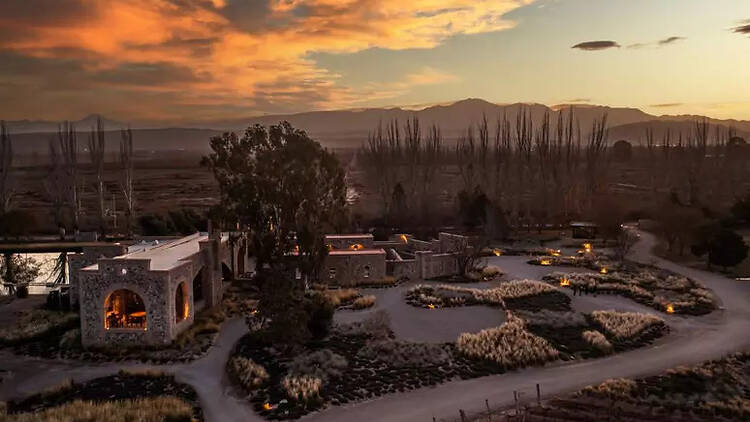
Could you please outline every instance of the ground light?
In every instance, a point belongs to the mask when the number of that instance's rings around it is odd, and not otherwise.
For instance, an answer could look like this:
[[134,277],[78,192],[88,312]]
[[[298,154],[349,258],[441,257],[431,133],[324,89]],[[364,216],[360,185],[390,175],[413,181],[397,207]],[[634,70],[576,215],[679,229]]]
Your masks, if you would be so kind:
[[670,314],[673,314],[674,312],[674,308],[672,304],[668,304],[666,308],[666,312]]
[[548,259],[543,259],[540,261],[540,265],[545,266],[549,266],[551,265],[551,261]]
[[562,277],[560,281],[560,286],[564,287],[566,286],[570,286],[571,284],[570,280],[566,277]]

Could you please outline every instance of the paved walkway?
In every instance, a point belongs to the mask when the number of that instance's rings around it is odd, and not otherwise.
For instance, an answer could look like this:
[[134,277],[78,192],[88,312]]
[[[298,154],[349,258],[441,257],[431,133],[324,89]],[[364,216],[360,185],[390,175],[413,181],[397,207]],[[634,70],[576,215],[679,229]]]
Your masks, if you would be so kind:
[[[484,399],[488,399],[491,406],[510,406],[513,401],[513,391],[523,391],[527,400],[533,399],[536,384],[541,383],[543,396],[547,397],[573,391],[614,377],[636,377],[657,373],[680,364],[693,364],[709,359],[719,358],[730,352],[749,349],[750,342],[750,283],[737,282],[715,274],[686,267],[654,257],[650,252],[656,242],[653,236],[644,233],[631,254],[634,260],[659,266],[698,280],[714,291],[721,301],[722,309],[704,317],[668,317],[672,332],[652,346],[600,359],[530,368],[501,375],[448,383],[431,388],[384,396],[371,401],[331,408],[305,417],[303,421],[348,422],[354,420],[373,422],[430,422],[434,416],[440,420],[455,420],[458,416],[458,409],[464,409],[468,415],[485,409]],[[189,364],[162,366],[138,364],[94,364],[75,362],[48,361],[4,354],[0,356],[0,370],[10,371],[0,388],[0,400],[16,399],[60,383],[69,378],[82,381],[111,374],[121,369],[152,368],[174,373],[178,380],[192,385],[198,393],[208,422],[263,421],[231,386],[226,378],[224,368],[234,343],[248,331],[242,319],[232,319],[225,323],[215,345],[205,357]]]

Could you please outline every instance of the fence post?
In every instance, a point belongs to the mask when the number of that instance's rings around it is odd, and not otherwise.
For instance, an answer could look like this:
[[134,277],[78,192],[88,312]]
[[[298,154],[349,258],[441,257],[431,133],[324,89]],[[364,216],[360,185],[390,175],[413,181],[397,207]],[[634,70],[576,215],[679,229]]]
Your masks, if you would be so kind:
[[515,411],[515,415],[519,415],[519,400],[518,391],[514,390]]
[[465,413],[463,409],[461,409],[459,410],[461,419],[462,422],[466,422],[466,418]]
[[488,399],[486,399],[485,402],[487,410],[487,412],[488,422],[492,422],[492,419],[491,412],[489,404]]
[[538,406],[541,406],[541,397],[540,384],[538,383],[536,384],[537,400]]

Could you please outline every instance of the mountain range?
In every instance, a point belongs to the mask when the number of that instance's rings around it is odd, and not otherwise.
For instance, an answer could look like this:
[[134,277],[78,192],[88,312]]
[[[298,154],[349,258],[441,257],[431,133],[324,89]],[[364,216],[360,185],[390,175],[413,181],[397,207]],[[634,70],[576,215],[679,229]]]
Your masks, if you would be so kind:
[[[585,137],[595,120],[606,114],[610,131],[609,142],[624,139],[636,144],[643,140],[647,129],[652,130],[658,142],[669,131],[674,137],[679,134],[688,135],[694,131],[696,120],[706,118],[702,116],[688,116],[652,115],[635,108],[623,108],[581,104],[548,106],[540,104],[495,104],[479,99],[465,99],[451,104],[430,106],[417,110],[398,108],[372,108],[356,110],[335,110],[259,116],[238,119],[193,121],[180,123],[177,127],[159,127],[159,123],[133,124],[135,147],[142,150],[185,150],[206,151],[209,137],[228,131],[239,131],[253,124],[270,125],[286,120],[297,128],[303,129],[325,146],[335,148],[359,147],[378,126],[396,120],[402,123],[413,117],[418,117],[423,128],[438,124],[446,140],[450,142],[463,134],[470,125],[478,124],[485,115],[492,129],[498,118],[505,116],[513,124],[521,110],[527,110],[535,124],[541,121],[545,113],[549,113],[554,125],[559,113],[572,108]],[[18,143],[22,150],[42,152],[46,151],[49,140],[57,130],[58,122],[21,120],[5,122],[12,136],[23,141]],[[118,148],[120,128],[128,128],[129,124],[93,114],[72,123],[80,130],[88,133],[100,116],[107,133],[108,145],[114,150]],[[711,124],[725,131],[733,129],[737,136],[750,139],[750,121],[708,119]]]

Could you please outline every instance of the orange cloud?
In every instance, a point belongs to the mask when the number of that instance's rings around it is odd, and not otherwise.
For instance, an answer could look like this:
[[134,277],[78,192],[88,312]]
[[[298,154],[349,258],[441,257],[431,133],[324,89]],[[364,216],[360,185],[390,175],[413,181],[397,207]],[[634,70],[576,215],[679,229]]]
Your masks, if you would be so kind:
[[[222,104],[233,112],[245,114],[264,110],[264,106],[293,106],[295,99],[303,108],[344,106],[357,102],[361,90],[336,84],[338,77],[307,58],[312,52],[351,53],[374,47],[390,49],[433,48],[451,36],[503,30],[514,26],[504,15],[535,0],[458,0],[449,2],[434,0],[268,0],[267,4],[226,0],[58,0],[66,3],[59,15],[41,21],[5,13],[0,4],[0,50],[43,60],[75,60],[80,62],[81,79],[108,72],[112,75],[122,74],[123,80],[98,78],[96,86],[106,85],[109,90],[127,86],[127,90],[170,93],[164,104],[188,105],[193,114],[222,114]],[[445,83],[455,79],[434,69],[425,68],[379,91],[383,96],[411,85]],[[161,72],[177,69],[195,76],[180,78],[176,83],[142,84],[137,80],[156,80],[140,75],[131,79],[126,75],[146,72],[157,63]],[[149,110],[155,117],[176,118],[187,112],[182,106],[171,112],[160,103],[160,109]],[[208,106],[200,112],[201,104]]]

